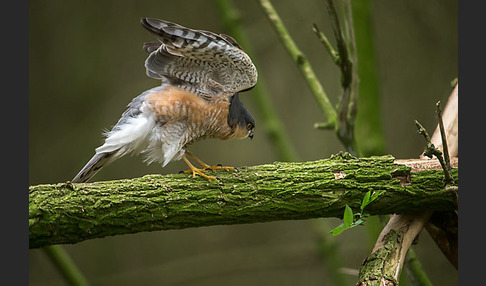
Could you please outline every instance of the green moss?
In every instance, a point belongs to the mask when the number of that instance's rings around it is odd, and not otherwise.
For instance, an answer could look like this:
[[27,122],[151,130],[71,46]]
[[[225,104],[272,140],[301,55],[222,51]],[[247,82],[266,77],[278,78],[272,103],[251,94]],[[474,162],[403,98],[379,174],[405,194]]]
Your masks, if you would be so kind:
[[[131,180],[119,180],[81,184],[59,184],[30,186],[29,191],[29,239],[31,248],[60,243],[73,243],[87,239],[134,232],[184,228],[223,224],[231,224],[293,219],[306,219],[320,217],[341,217],[346,204],[357,210],[365,193],[370,190],[381,194],[366,209],[369,214],[407,213],[423,210],[455,210],[455,195],[443,192],[443,175],[441,171],[419,172],[411,175],[409,168],[402,165],[393,164],[393,157],[389,156],[365,158],[356,158],[344,153],[328,159],[298,163],[277,163],[243,168],[238,172],[213,172],[221,181],[209,182],[203,178],[183,174],[169,175],[148,175]],[[403,186],[395,175],[410,175],[411,183]]]

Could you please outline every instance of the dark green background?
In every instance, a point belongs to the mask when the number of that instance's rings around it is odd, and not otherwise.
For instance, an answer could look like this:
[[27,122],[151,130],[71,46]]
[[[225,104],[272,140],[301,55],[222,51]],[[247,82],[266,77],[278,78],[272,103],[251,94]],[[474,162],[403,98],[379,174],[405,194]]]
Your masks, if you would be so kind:
[[[133,97],[161,83],[145,75],[144,61],[147,55],[142,48],[142,43],[154,39],[139,23],[141,17],[155,17],[175,22],[188,27],[225,33],[213,1],[71,1],[47,0],[29,2],[29,184],[64,182],[73,178],[94,153],[94,149],[102,144],[102,132],[114,125]],[[341,223],[336,219],[318,219],[307,221],[285,221],[272,223],[216,227],[134,234],[87,241],[65,247],[90,282],[97,285],[329,285],[330,281],[326,266],[316,251],[316,241],[322,231]],[[458,74],[458,1],[387,1],[372,1],[373,19],[381,110],[376,110],[381,114],[388,153],[398,158],[415,158],[421,153],[424,145],[423,139],[416,131],[413,120],[418,120],[432,133],[435,128],[435,103],[439,100],[445,103],[451,91],[450,83]],[[288,56],[257,2],[253,1],[234,1],[255,55],[258,70],[301,161],[325,158],[343,149],[333,132],[314,130],[313,123],[326,121],[298,70]],[[332,40],[332,33],[324,1],[274,1],[274,5],[297,44],[307,56],[333,103],[337,103],[340,87],[340,72],[310,29],[315,22]],[[269,163],[278,160],[259,120],[250,91],[239,96],[256,119],[256,134],[253,140],[223,142],[212,140],[196,143],[190,150],[208,163],[241,166]],[[435,285],[457,285],[457,272],[446,260],[425,231],[414,249]],[[187,168],[183,162],[173,162],[163,169],[157,164],[146,166],[140,157],[133,156],[120,159],[100,172],[93,180],[105,180],[136,177],[151,173],[173,173]],[[372,245],[364,228],[360,227],[347,231],[338,237],[326,236],[340,247],[344,267],[358,270],[362,261],[370,252]],[[64,285],[63,281],[41,250],[30,250],[29,255],[29,277],[31,285]],[[355,282],[355,277],[349,276],[349,283]]]

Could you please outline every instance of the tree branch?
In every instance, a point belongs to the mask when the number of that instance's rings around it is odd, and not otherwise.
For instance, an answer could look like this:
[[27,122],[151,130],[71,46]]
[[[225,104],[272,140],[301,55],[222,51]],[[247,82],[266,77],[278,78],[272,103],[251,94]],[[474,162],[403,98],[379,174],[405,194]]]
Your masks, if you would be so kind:
[[[456,198],[456,209],[443,212],[436,212],[429,210],[412,215],[392,215],[379,237],[370,255],[363,263],[357,285],[398,285],[398,280],[405,261],[405,257],[411,246],[411,242],[415,240],[425,226],[429,233],[452,264],[457,268],[457,186],[445,186],[444,193],[453,193]],[[447,145],[455,146],[448,152],[457,155],[457,147],[457,98],[457,84],[446,106],[442,119],[446,118],[447,126]],[[427,142],[426,151],[420,157],[425,158],[425,154],[436,151],[435,145],[443,144],[440,134],[440,123],[431,139],[423,127],[416,122],[419,131],[425,138]],[[427,160],[434,164],[439,164],[446,176],[445,181],[458,181],[454,176],[448,179],[445,164],[439,151],[436,155],[440,159]],[[453,156],[451,165],[457,166],[458,158]],[[413,170],[413,164],[414,160],[408,160]],[[422,162],[428,159],[418,159]]]
[[278,14],[269,0],[260,0],[260,5],[276,32],[281,41],[294,62],[298,65],[297,66],[304,77],[314,97],[325,114],[327,118],[327,122],[332,125],[337,129],[336,125],[337,115],[335,110],[314,71],[311,65],[303,53],[298,47],[290,35]]
[[[342,2],[342,24],[333,0],[327,0],[327,7],[331,20],[333,31],[337,44],[337,50],[333,48],[326,36],[319,29],[316,24],[313,24],[313,30],[329,52],[335,64],[338,65],[341,71],[341,78],[342,92],[337,109],[337,128],[335,127],[336,134],[338,138],[345,147],[347,151],[353,154],[357,154],[356,142],[354,134],[354,128],[357,111],[358,87],[357,61],[351,5],[349,1]],[[318,123],[314,125],[318,128],[322,128],[322,123]]]
[[354,132],[355,121],[357,110],[358,88],[357,61],[354,34],[353,21],[350,1],[346,1],[342,2],[343,26],[340,22],[339,16],[333,0],[327,0],[328,11],[330,16],[334,34],[337,44],[337,50],[340,58],[339,65],[341,72],[342,95],[339,99],[339,103],[337,113],[337,135],[340,140],[348,151],[353,154],[357,154],[356,142]]
[[[193,179],[185,174],[169,175],[148,175],[137,179],[75,184],[67,183],[29,186],[29,247],[35,248],[53,244],[74,243],[89,239],[129,233],[217,225],[261,222],[322,217],[341,217],[346,204],[358,211],[364,193],[370,190],[381,193],[377,199],[366,208],[370,215],[415,212],[422,210],[453,210],[455,206],[455,196],[443,190],[442,170],[434,170],[411,172],[411,168],[402,164],[396,164],[391,156],[365,158],[355,158],[346,153],[333,156],[329,159],[300,163],[279,163],[243,168],[238,172],[217,172],[220,182],[208,182],[201,178]],[[453,169],[453,173],[457,178],[457,169]]]
[[[435,212],[429,221],[425,226],[425,228],[452,265],[457,269],[458,267],[458,214],[456,205],[456,210],[444,212]],[[443,122],[442,129],[440,122],[430,140],[438,149],[443,151],[445,160],[447,155],[452,158],[457,158],[458,154],[458,83],[457,80],[455,86],[448,100],[441,117]],[[454,190],[454,186],[446,186],[446,191],[452,189],[457,195],[457,191]],[[445,132],[445,136],[440,136]],[[446,142],[443,141],[446,137]]]
[[368,156],[385,154],[386,146],[386,142],[383,129],[383,121],[380,115],[381,105],[380,94],[378,80],[378,67],[376,58],[375,39],[372,17],[373,12],[371,0],[361,0],[357,1],[351,1],[352,17],[353,19],[357,61],[353,63],[357,72],[356,78],[359,80],[357,109],[360,111],[356,113],[354,137],[357,143],[358,152],[359,156]]
[[[442,118],[446,135],[448,148],[449,158],[458,157],[458,83],[456,83],[454,89],[450,95],[445,107],[443,111]],[[443,151],[440,129],[439,124],[435,130],[431,138],[431,142],[440,150]]]
[[60,245],[51,245],[43,248],[44,251],[50,259],[54,265],[58,268],[60,273],[64,278],[69,285],[75,285],[80,286],[89,285],[86,279],[80,271],[76,265],[69,256]]
[[[287,133],[271,101],[265,85],[264,75],[259,70],[259,80],[257,85],[252,89],[251,94],[258,112],[261,117],[266,134],[269,138],[276,153],[278,160],[285,161],[297,161],[297,153],[289,138]],[[224,27],[228,34],[232,36],[245,50],[248,55],[253,59],[253,63],[257,66],[256,57],[253,52],[250,44],[242,26],[238,11],[234,6],[233,1],[221,0],[216,0],[215,3]]]
[[[360,271],[358,279],[358,285],[398,285],[399,275],[405,261],[405,257],[413,241],[422,230],[425,224],[431,216],[432,212],[424,212],[419,215],[392,215],[386,226],[380,234],[370,256],[366,258]],[[376,284],[372,283],[376,280]]]

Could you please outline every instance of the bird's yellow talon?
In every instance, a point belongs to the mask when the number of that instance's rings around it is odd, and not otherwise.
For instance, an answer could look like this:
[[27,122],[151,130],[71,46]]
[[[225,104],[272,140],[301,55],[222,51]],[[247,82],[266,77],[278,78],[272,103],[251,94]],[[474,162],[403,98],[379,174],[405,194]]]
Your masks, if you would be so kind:
[[213,176],[209,176],[204,173],[207,171],[225,170],[230,171],[235,171],[237,170],[233,167],[223,166],[220,165],[216,166],[211,166],[205,163],[191,153],[187,151],[186,150],[186,154],[203,167],[201,168],[197,168],[193,165],[190,162],[186,157],[185,154],[182,158],[186,163],[189,167],[189,170],[184,171],[184,173],[189,174],[193,173],[192,174],[194,179],[197,175],[204,177],[210,181],[219,179]]
[[192,168],[183,172],[184,173],[188,174],[192,174],[192,177],[195,178],[197,174],[198,175],[207,179],[210,181],[212,180],[216,180],[216,177],[206,175],[204,172],[206,171],[204,169],[194,168],[196,167]]

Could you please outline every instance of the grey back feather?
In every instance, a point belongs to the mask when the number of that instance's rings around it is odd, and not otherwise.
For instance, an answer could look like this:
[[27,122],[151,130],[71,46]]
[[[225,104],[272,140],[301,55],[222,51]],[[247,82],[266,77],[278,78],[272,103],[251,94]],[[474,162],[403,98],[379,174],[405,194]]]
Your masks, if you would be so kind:
[[160,43],[144,43],[144,49],[150,54],[145,63],[148,76],[164,81],[168,81],[172,84],[176,83],[181,87],[207,98],[216,95],[227,94],[231,95],[237,92],[251,88],[256,84],[258,73],[251,60],[241,47],[232,37],[223,34],[219,35],[208,31],[190,29],[171,22],[143,17],[140,23],[158,39]]

